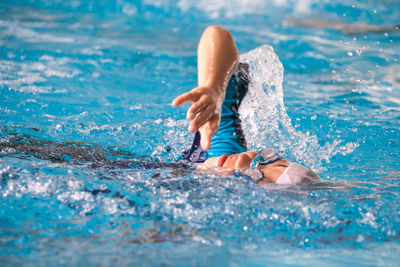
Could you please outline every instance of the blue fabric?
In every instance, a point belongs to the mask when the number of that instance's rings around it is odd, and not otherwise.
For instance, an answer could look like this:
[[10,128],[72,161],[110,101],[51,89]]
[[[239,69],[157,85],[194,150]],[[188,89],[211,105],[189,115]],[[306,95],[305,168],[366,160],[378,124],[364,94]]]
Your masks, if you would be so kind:
[[182,158],[190,162],[197,163],[201,163],[205,161],[206,159],[206,155],[204,151],[202,149],[200,145],[200,137],[201,137],[199,132],[196,132],[195,135],[191,148],[187,150],[182,153]]
[[248,65],[240,63],[236,72],[231,78],[228,84],[224,101],[222,107],[221,116],[221,120],[218,132],[212,137],[210,150],[206,151],[203,151],[200,146],[200,135],[197,131],[191,148],[182,153],[183,158],[191,162],[197,162],[195,163],[204,162],[207,158],[214,157],[218,157],[224,154],[229,155],[244,152],[247,150],[245,138],[241,126],[241,121],[239,117],[238,110],[241,103],[248,90]]
[[222,106],[221,119],[219,129],[217,133],[212,137],[210,150],[207,151],[207,158],[214,157],[218,157],[224,154],[229,155],[245,152],[247,148],[241,142],[241,137],[239,132],[238,134],[238,128],[240,125],[240,120],[238,114],[238,94],[236,88],[237,84],[236,77],[232,76],[227,87],[225,99]]

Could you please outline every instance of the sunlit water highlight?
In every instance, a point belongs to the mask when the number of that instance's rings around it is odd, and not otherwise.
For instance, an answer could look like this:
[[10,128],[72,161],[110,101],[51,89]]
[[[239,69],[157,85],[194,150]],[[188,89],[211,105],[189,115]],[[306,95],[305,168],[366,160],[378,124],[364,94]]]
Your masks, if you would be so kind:
[[[10,265],[84,265],[88,264],[171,265],[261,265],[278,263],[313,265],[354,264],[397,265],[400,249],[399,162],[400,98],[399,31],[347,34],[330,27],[301,27],[290,24],[293,19],[316,19],[387,26],[397,24],[400,11],[396,1],[291,1],[235,1],[212,4],[208,1],[144,1],[140,3],[119,0],[105,3],[96,1],[24,1],[0,3],[0,169],[1,185],[0,232],[1,262]],[[241,60],[250,64],[251,91],[240,110],[250,149],[273,145],[289,159],[306,165],[318,171],[325,181],[318,185],[290,188],[271,186],[263,188],[234,177],[221,177],[196,171],[194,167],[174,163],[180,152],[190,146],[192,136],[188,132],[183,109],[174,109],[169,105],[173,97],[192,88],[196,83],[196,44],[201,33],[208,24],[218,24],[231,30],[242,53]]]

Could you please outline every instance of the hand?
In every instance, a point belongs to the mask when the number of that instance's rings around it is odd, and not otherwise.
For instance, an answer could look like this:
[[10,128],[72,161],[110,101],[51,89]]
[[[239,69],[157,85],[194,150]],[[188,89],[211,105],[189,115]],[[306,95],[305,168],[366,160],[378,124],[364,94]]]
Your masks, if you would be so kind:
[[204,163],[205,166],[210,168],[219,167],[220,167],[232,170],[241,170],[250,168],[252,162],[258,154],[257,152],[251,151],[246,151],[248,152],[244,152],[237,154],[233,154],[229,156],[225,155],[223,155],[219,157],[215,157],[207,159]]
[[199,131],[201,136],[200,144],[203,149],[206,150],[210,149],[211,138],[218,130],[221,117],[221,108],[224,97],[224,90],[217,90],[211,87],[201,86],[179,96],[173,100],[172,105],[176,107],[188,102],[193,103],[187,112],[187,119],[192,121],[189,126],[189,131],[192,132]]

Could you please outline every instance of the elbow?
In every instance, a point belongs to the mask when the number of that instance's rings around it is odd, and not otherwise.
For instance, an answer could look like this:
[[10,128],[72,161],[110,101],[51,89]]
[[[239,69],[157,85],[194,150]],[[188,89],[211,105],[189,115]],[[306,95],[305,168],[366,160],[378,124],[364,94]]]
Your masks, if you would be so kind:
[[224,41],[234,43],[233,37],[229,31],[223,28],[218,26],[212,25],[213,26],[208,26],[204,32],[204,35],[208,35],[213,37],[214,38],[218,38]]
[[229,31],[221,27],[213,25],[211,25],[206,28],[204,32],[207,33],[218,34],[222,36],[227,36],[231,38],[233,38],[232,37]]
[[238,59],[238,51],[234,41],[233,37],[229,31],[221,27],[212,25],[213,26],[208,26],[204,32],[203,35],[207,39],[215,41],[217,43],[221,44],[221,45],[226,51],[230,51],[235,58]]

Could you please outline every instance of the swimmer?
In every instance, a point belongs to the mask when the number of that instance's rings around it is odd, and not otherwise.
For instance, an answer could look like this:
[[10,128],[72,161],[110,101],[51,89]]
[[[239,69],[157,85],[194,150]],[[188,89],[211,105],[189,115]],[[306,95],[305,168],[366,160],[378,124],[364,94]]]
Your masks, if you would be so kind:
[[[238,112],[241,103],[247,92],[249,83],[248,70],[248,65],[239,62],[239,54],[231,34],[220,27],[210,26],[204,33],[201,38],[198,49],[198,86],[189,92],[179,96],[172,102],[173,106],[179,106],[187,102],[193,103],[187,112],[187,118],[192,121],[189,126],[189,131],[196,132],[192,147],[183,153],[183,159],[196,163],[202,163],[199,167],[207,170],[211,169],[251,179],[260,185],[271,183],[296,184],[306,180],[314,181],[320,179],[315,173],[305,167],[295,163],[291,163],[280,157],[276,150],[267,148],[259,152],[247,151],[246,141],[242,130]],[[92,144],[68,142],[64,143],[59,143],[19,134],[14,135],[11,130],[8,134],[9,138],[0,143],[0,151],[7,151],[0,156],[11,156],[22,157],[21,153],[33,156],[37,158],[54,162],[67,162],[77,164],[89,165],[93,168],[102,168],[155,169],[170,168],[180,170],[190,169],[193,165],[184,162],[162,163],[147,157],[135,159],[131,153],[112,147],[108,148]]]
[[264,185],[269,183],[286,184],[297,184],[307,181],[317,181],[321,179],[317,174],[305,167],[296,163],[292,163],[280,157],[276,150],[272,148],[266,148],[259,152],[247,151],[246,141],[242,130],[238,112],[239,107],[248,89],[249,80],[247,64],[239,63],[239,54],[231,34],[224,29],[216,26],[210,26],[204,32],[200,40],[198,48],[198,87],[173,99],[172,105],[176,107],[188,102],[192,103],[187,112],[187,119],[191,121],[188,131],[196,132],[193,143],[191,148],[183,153],[183,158],[191,162],[202,163],[199,168],[206,169],[213,169],[241,177],[247,177],[259,185]]

